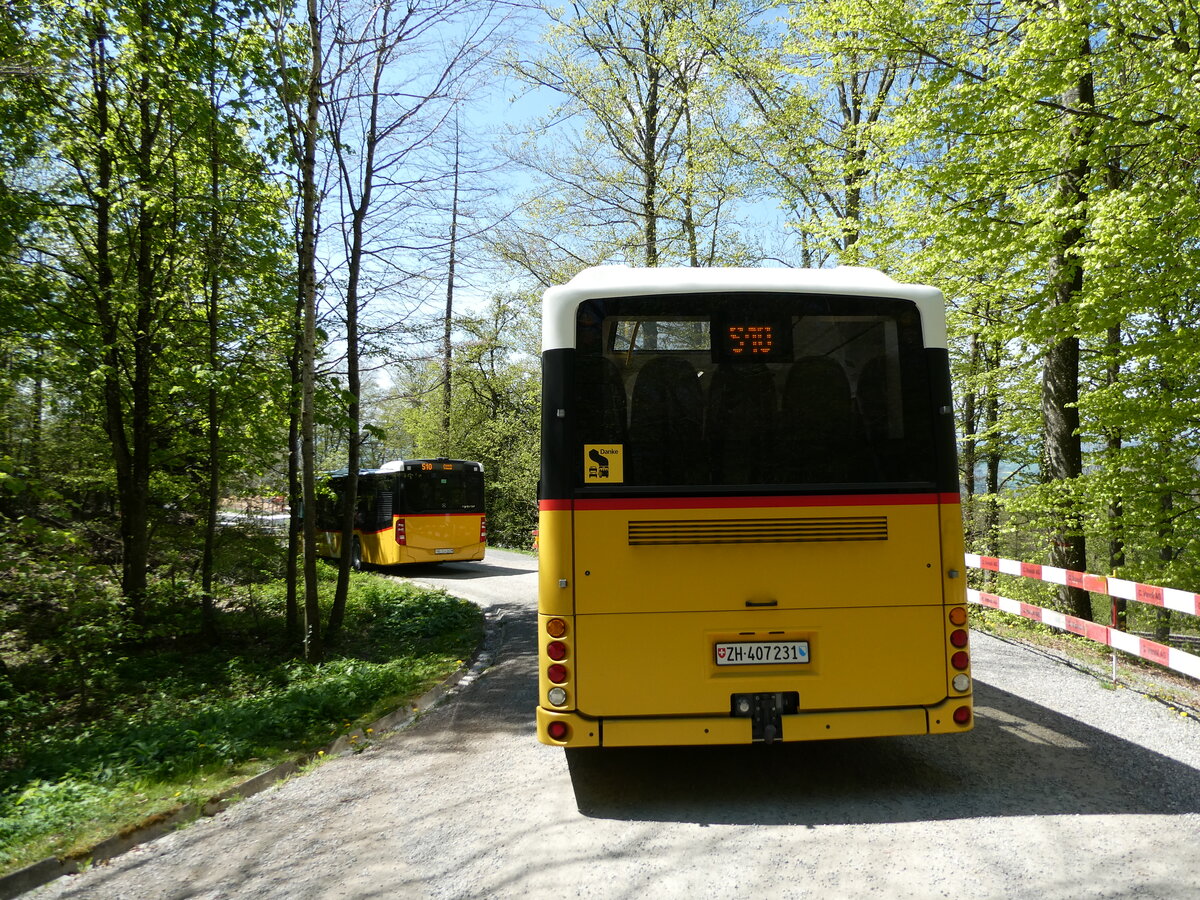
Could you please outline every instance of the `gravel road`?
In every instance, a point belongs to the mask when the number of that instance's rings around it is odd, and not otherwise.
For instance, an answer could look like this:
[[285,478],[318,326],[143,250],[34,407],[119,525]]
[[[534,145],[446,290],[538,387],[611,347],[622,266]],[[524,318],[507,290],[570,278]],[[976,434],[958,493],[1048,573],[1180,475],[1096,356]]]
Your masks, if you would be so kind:
[[1093,678],[1027,649],[977,634],[973,636],[977,723],[970,735],[867,740],[759,747],[564,751],[539,745],[534,737],[534,560],[490,549],[487,562],[429,569],[419,577],[479,602],[502,620],[499,648],[490,667],[408,728],[360,754],[345,756],[105,864],[34,891],[33,898],[465,898],[516,897],[957,898],[1200,898],[1200,723],[1132,692],[1108,690]]

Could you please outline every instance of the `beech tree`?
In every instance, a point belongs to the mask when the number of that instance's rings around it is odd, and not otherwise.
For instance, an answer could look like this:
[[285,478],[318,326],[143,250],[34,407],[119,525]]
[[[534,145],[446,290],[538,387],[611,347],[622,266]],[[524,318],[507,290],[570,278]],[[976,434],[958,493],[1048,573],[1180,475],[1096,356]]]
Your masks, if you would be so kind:
[[552,91],[561,99],[552,112],[535,126],[535,133],[553,129],[554,141],[543,143],[534,138],[520,157],[545,187],[527,205],[535,235],[512,236],[507,256],[518,264],[557,265],[523,249],[531,240],[570,268],[615,258],[653,267],[665,262],[712,265],[748,258],[737,238],[731,209],[742,184],[737,168],[713,136],[726,122],[726,93],[715,73],[716,46],[698,37],[715,14],[713,5],[682,0],[672,2],[591,0],[573,3],[565,11],[545,10],[552,23],[539,56],[511,60],[510,69],[527,84]]

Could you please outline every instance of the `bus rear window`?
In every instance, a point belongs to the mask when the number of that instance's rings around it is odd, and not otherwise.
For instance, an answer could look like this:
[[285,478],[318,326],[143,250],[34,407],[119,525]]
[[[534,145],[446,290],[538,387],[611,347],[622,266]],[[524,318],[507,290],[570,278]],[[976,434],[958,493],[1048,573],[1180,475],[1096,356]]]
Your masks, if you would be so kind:
[[919,312],[904,300],[750,293],[649,296],[590,301],[579,306],[574,401],[578,482],[585,486],[868,485],[927,483],[935,481],[933,418]]
[[403,504],[405,513],[442,512],[478,512],[483,510],[483,473],[459,470],[446,472],[432,471],[406,471],[403,475]]

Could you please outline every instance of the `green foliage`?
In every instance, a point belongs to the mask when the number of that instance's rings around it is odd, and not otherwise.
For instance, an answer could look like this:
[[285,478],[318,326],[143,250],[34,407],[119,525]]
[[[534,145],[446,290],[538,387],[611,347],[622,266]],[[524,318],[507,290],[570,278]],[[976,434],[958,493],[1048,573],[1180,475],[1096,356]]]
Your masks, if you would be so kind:
[[[281,604],[282,586],[277,583],[262,591],[256,609],[229,607],[220,625],[226,639],[216,648],[197,650],[194,641],[177,639],[186,632],[181,623],[164,624],[157,638],[136,643],[92,632],[78,639],[92,646],[123,650],[89,657],[93,681],[104,685],[104,709],[62,704],[48,668],[38,665],[32,649],[13,655],[8,677],[0,682],[0,869],[28,860],[26,847],[62,853],[92,818],[108,822],[114,830],[130,815],[146,814],[130,798],[152,796],[168,799],[191,791],[188,784],[253,760],[270,761],[326,743],[353,723],[398,708],[462,662],[481,638],[482,617],[478,608],[465,601],[380,577],[357,574],[353,577],[346,622],[335,656],[319,667],[293,660],[275,613]],[[324,595],[332,595],[332,569],[324,567]],[[111,630],[121,617],[96,619]]]
[[[898,275],[940,286],[950,301],[951,352],[962,420],[964,474],[978,500],[965,507],[974,550],[1050,562],[1053,543],[1079,533],[1087,539],[1087,567],[1191,590],[1200,581],[1200,559],[1190,537],[1197,533],[1200,383],[1191,326],[1196,316],[1200,234],[1192,209],[1200,199],[1194,168],[1197,83],[1193,47],[1168,38],[1191,13],[1174,6],[1071,4],[1048,8],[1025,4],[847,1],[797,9],[792,33],[821,65],[810,74],[825,79],[859,61],[865,89],[891,64],[913,75],[900,103],[888,107],[872,132],[869,181],[877,191],[869,242]],[[1058,479],[1045,465],[1048,449],[1065,452],[1046,429],[1047,413],[1062,414],[1042,379],[1048,353],[1071,342],[1079,344],[1078,406],[1083,466],[1077,475]],[[1065,294],[1055,290],[1072,270],[1083,273],[1079,287]]]
[[[404,427],[413,440],[415,456],[446,455],[483,462],[485,475],[485,499],[490,544],[501,546],[530,547],[537,514],[536,491],[540,453],[540,379],[538,367],[535,308],[527,296],[496,296],[480,315],[461,318],[458,323],[462,335],[455,348],[452,382],[451,434],[444,435],[440,405],[429,402],[406,405],[402,411]],[[428,396],[441,379],[440,367],[433,364],[413,372],[406,391],[411,396]]]
[[554,91],[556,106],[533,131],[520,153],[526,166],[538,175],[538,184],[526,200],[523,224],[497,243],[500,254],[547,285],[590,263],[617,262],[635,265],[713,265],[746,263],[761,257],[743,242],[737,222],[727,211],[749,192],[749,168],[742,156],[727,149],[738,120],[727,71],[717,64],[729,34],[740,35],[754,14],[739,3],[657,2],[653,0],[592,0],[549,12],[550,21],[536,56],[511,57],[509,70],[525,84]]

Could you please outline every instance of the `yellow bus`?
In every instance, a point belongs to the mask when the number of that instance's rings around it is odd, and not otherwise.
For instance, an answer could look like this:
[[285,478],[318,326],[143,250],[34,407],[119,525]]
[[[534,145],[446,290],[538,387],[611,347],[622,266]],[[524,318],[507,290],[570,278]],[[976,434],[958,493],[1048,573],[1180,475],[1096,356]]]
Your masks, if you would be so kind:
[[538,738],[563,747],[728,744],[968,731],[973,725],[961,517],[943,299],[935,288],[903,284],[871,269],[648,269],[595,267],[544,294],[542,462],[539,503]]
[[[381,566],[484,559],[486,544],[483,464],[471,461],[439,458],[394,461],[359,473],[352,553],[353,568],[361,569],[364,564]],[[328,474],[318,507],[318,554],[335,560],[340,556],[342,513],[344,509],[347,477],[345,470]]]

